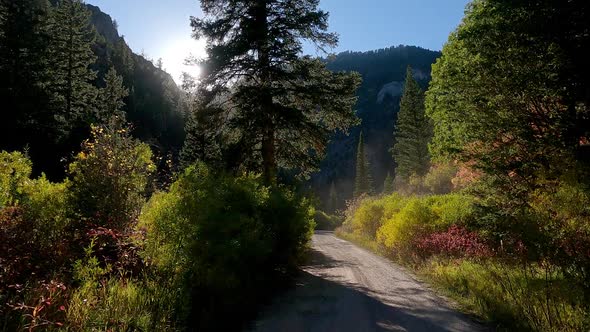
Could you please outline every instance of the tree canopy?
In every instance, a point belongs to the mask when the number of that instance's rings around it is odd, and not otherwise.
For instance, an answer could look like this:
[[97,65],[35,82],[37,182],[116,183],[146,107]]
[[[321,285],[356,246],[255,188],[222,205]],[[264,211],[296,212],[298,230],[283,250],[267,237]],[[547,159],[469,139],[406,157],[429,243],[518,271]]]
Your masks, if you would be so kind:
[[319,0],[300,0],[292,1],[270,0],[261,1],[247,0],[203,0],[201,5],[205,18],[191,18],[195,38],[205,37],[208,42],[207,51],[208,57],[203,64],[202,81],[203,108],[213,108],[226,115],[226,126],[239,137],[234,153],[241,157],[239,165],[262,172],[267,183],[275,183],[278,169],[294,170],[304,175],[315,169],[320,161],[331,133],[336,130],[346,130],[357,121],[353,109],[356,100],[355,91],[361,80],[357,74],[329,72],[321,60],[301,56],[303,41],[311,42],[320,49],[332,47],[337,44],[337,35],[327,32],[328,14],[318,9]]
[[[427,112],[435,122],[434,140],[431,149],[437,158],[460,159],[493,176],[500,191],[513,194],[514,199],[539,184],[536,178],[556,178],[571,166],[588,132],[587,78],[579,74],[588,64],[579,61],[579,54],[571,53],[575,49],[583,53],[588,37],[588,23],[580,21],[574,12],[587,13],[588,3],[581,1],[562,2],[506,1],[487,1],[477,0],[470,5],[462,24],[450,37],[443,50],[443,55],[433,67],[433,78],[426,98]],[[548,24],[538,24],[541,20]]]

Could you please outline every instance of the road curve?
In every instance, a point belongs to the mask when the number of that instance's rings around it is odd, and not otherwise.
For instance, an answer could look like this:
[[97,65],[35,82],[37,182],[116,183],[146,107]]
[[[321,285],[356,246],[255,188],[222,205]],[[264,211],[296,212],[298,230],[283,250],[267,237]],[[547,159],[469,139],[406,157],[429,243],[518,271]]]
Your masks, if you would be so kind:
[[330,232],[318,232],[313,237],[312,256],[308,265],[304,266],[296,287],[279,298],[261,314],[261,318],[254,324],[253,331],[311,332],[338,331],[483,331],[487,329],[454,310],[441,298],[411,276],[400,267],[383,258],[336,237]]

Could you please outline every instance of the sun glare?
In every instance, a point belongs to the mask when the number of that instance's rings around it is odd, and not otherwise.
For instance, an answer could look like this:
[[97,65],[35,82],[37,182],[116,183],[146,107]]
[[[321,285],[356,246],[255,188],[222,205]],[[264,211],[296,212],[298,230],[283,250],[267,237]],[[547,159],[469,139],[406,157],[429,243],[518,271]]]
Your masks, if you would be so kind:
[[195,64],[186,65],[185,61],[190,57],[201,59],[206,56],[205,50],[206,44],[204,40],[196,40],[188,37],[183,39],[171,40],[170,42],[165,48],[165,52],[162,58],[163,64],[163,68],[169,73],[178,84],[182,83],[181,77],[183,72],[186,72],[192,76],[198,78],[201,71],[199,66]]

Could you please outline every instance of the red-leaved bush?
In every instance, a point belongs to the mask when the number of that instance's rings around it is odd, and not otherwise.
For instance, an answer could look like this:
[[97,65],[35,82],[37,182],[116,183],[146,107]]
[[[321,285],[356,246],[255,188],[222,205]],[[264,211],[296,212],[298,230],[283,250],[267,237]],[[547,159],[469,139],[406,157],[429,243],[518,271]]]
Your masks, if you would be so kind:
[[447,231],[439,233],[434,233],[416,240],[414,245],[418,252],[422,257],[426,257],[434,255],[442,255],[452,257],[470,257],[481,258],[493,256],[493,250],[487,245],[484,242],[476,232],[472,232],[461,226],[453,225]]

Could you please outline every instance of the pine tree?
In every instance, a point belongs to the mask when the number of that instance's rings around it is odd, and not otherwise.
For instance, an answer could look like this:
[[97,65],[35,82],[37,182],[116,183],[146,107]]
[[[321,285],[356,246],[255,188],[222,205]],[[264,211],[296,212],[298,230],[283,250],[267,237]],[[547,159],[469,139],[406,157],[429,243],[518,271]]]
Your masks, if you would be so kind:
[[328,139],[335,130],[345,130],[358,122],[352,108],[356,101],[355,92],[361,78],[355,74],[329,72],[321,60],[301,56],[303,40],[315,44],[320,50],[337,45],[337,35],[327,32],[328,14],[318,9],[319,0],[231,0],[201,0],[201,6],[205,18],[191,18],[191,24],[196,38],[206,38],[208,42],[208,57],[202,65],[203,106],[226,114],[229,129],[239,132],[241,149],[243,164],[256,171],[261,171],[267,184],[275,183],[278,168],[297,170],[303,174],[308,174],[316,168],[323,155]]
[[92,84],[97,74],[89,67],[94,63],[96,58],[91,48],[95,38],[95,33],[90,24],[90,13],[80,0],[61,0],[52,11],[50,28],[51,38],[51,46],[49,50],[50,60],[50,73],[51,79],[49,88],[52,93],[52,106],[55,116],[60,123],[61,135],[68,137],[70,131],[86,125],[90,117],[97,90]]
[[[47,34],[47,16],[48,4],[42,0],[0,0],[0,99],[2,103],[2,119],[0,123],[0,149],[13,150],[20,149],[34,141],[51,128],[51,114],[47,110],[48,97],[44,88],[47,80],[47,49],[49,42]],[[36,151],[32,151],[34,156]]]
[[338,209],[338,200],[339,200],[337,191],[335,185],[335,184],[332,180],[330,187],[328,204],[327,209],[328,207],[328,212],[333,213]]
[[431,137],[431,126],[429,120],[425,115],[424,98],[424,94],[413,77],[412,73],[412,69],[408,66],[404,90],[400,104],[400,109],[395,130],[395,144],[392,150],[394,160],[396,164],[396,176],[402,180],[406,181],[413,175],[420,177],[424,176],[427,172],[429,168],[429,159],[428,144]]
[[390,173],[389,171],[384,181],[383,188],[383,194],[389,194],[393,193],[394,189],[394,182],[393,178]]
[[105,87],[99,90],[97,98],[97,103],[95,119],[97,122],[103,124],[109,122],[110,119],[114,117],[118,118],[121,123],[125,123],[125,114],[122,109],[125,105],[124,99],[129,95],[128,89],[123,86],[123,78],[119,76],[114,68],[111,68],[107,73],[105,77]]
[[370,172],[370,166],[369,161],[365,152],[364,141],[362,131],[359,137],[359,141],[357,149],[356,172],[354,194],[355,199],[363,194],[370,194],[373,192],[372,185],[372,178]]

